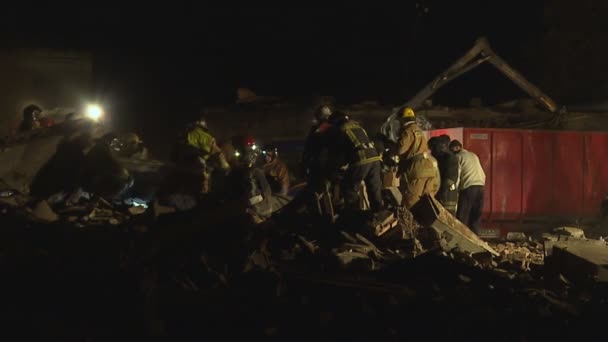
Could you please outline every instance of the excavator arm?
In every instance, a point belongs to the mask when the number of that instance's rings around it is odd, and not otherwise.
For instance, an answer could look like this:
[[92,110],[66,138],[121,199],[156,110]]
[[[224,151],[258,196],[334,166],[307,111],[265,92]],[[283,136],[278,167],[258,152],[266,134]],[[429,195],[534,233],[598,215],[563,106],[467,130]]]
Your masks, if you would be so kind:
[[416,109],[420,108],[425,100],[431,96],[441,87],[454,79],[486,62],[490,63],[524,91],[539,102],[551,112],[556,112],[558,108],[557,104],[537,87],[524,78],[524,77],[493,51],[485,37],[480,37],[470,50],[447,69],[428,84],[404,105]]

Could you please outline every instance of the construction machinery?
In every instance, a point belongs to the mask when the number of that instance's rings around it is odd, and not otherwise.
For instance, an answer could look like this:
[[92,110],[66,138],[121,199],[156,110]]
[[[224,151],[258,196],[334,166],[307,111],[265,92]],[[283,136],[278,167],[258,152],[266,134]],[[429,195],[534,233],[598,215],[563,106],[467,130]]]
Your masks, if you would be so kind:
[[[564,110],[561,109],[556,102],[512,67],[493,50],[485,36],[477,39],[473,47],[460,58],[426,85],[414,96],[402,105],[402,107],[409,107],[415,110],[427,109],[425,102],[443,86],[470,71],[485,63],[489,63],[514,83],[525,92],[538,104],[548,111],[550,115],[548,120],[543,120],[543,125],[554,128],[559,126]],[[394,111],[387,119],[381,129],[382,133],[392,141],[396,141],[396,136],[400,127]],[[455,116],[453,111],[450,115]]]

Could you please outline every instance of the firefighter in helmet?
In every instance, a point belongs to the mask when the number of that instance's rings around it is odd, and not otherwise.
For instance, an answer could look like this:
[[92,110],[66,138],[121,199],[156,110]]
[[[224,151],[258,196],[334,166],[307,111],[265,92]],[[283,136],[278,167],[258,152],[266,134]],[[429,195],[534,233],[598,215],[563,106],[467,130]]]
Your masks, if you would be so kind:
[[405,178],[402,190],[403,194],[403,205],[408,209],[415,205],[424,194],[436,195],[439,189],[440,182],[439,173],[437,162],[428,151],[427,140],[423,132],[416,123],[416,119],[414,111],[410,107],[405,107],[399,110],[399,118],[401,125],[401,129],[398,142],[396,146],[397,150],[395,154],[399,156],[399,168],[398,173]]
[[229,166],[223,153],[217,143],[215,138],[210,132],[204,115],[201,115],[197,121],[187,126],[182,135],[180,135],[179,140],[173,155],[174,161],[183,165],[199,168],[201,171],[201,193],[208,193],[210,190],[210,175],[214,168],[219,168],[224,170],[228,170]]
[[347,208],[353,209],[358,207],[362,182],[364,182],[372,211],[377,212],[383,210],[381,167],[381,159],[373,143],[361,125],[347,116],[344,112],[336,111],[329,117],[329,122],[332,126],[329,134],[328,141],[330,160],[333,166],[328,169],[335,174],[330,177],[334,179],[336,174],[340,174],[342,194]]
[[288,194],[290,182],[288,169],[285,163],[278,157],[278,148],[274,145],[270,145],[265,147],[262,152],[264,159],[263,169],[267,179],[272,189],[273,193],[284,195]]

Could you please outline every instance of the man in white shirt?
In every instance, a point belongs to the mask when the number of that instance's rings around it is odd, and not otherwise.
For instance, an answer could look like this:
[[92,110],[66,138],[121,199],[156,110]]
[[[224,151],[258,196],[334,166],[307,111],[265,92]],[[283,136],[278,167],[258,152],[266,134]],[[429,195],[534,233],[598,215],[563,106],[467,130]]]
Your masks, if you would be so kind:
[[462,148],[462,144],[457,140],[453,140],[450,144],[450,150],[455,154],[458,159],[460,171],[459,176],[459,195],[457,211],[457,218],[476,233],[479,234],[482,213],[484,200],[484,189],[486,176],[477,155]]

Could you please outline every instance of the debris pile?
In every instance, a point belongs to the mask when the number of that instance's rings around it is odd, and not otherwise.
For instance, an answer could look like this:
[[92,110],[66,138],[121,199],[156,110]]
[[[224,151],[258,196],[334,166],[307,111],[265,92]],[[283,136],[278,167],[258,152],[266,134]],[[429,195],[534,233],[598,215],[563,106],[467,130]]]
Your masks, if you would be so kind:
[[[426,221],[419,213],[427,213],[430,224],[414,228],[411,238],[403,239],[402,225],[391,227],[380,236],[359,217],[349,218],[343,215],[334,223],[302,214],[286,217],[278,215],[256,226],[217,213],[217,207],[202,207],[155,216],[156,209],[110,203],[97,198],[82,199],[75,204],[39,202],[34,204],[26,196],[14,194],[0,199],[3,208],[0,250],[0,263],[7,271],[0,293],[6,305],[1,310],[17,330],[26,324],[18,317],[26,317],[29,310],[40,313],[27,322],[26,340],[39,330],[62,341],[71,337],[93,340],[130,336],[134,338],[199,339],[219,336],[231,338],[252,337],[283,339],[382,339],[401,340],[415,336],[452,337],[465,326],[473,325],[470,336],[493,337],[498,330],[507,339],[560,337],[572,329],[586,330],[593,325],[581,318],[587,315],[605,315],[607,309],[595,300],[602,292],[581,290],[590,288],[587,279],[579,280],[577,276],[593,269],[579,252],[573,250],[570,256],[558,251],[559,257],[545,266],[546,246],[552,243],[554,252],[565,244],[593,244],[605,248],[605,242],[561,235],[543,243],[528,238],[486,243],[443,215],[442,209],[431,200],[415,214],[418,221]],[[56,220],[41,220],[42,213],[49,210],[56,215]],[[603,280],[601,266],[595,269],[595,279]],[[572,260],[582,260],[573,268],[566,265]],[[25,287],[22,279],[32,279]]]
[[125,201],[121,203],[111,203],[100,197],[92,197],[85,193],[80,192],[69,196],[62,194],[55,195],[46,200],[39,200],[13,190],[5,190],[5,196],[0,197],[0,207],[3,213],[20,216],[31,222],[46,223],[64,223],[81,228],[93,226],[118,226],[147,212],[147,204],[131,201]]
[[544,257],[543,246],[540,242],[531,241],[529,242],[517,242],[519,243],[510,242],[498,243],[493,246],[500,255],[496,262],[504,268],[511,268],[514,266],[524,271],[529,271],[532,266],[540,266],[544,264]]

